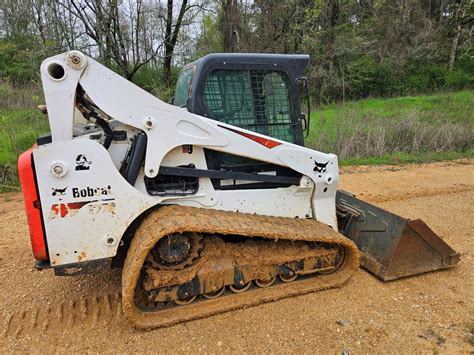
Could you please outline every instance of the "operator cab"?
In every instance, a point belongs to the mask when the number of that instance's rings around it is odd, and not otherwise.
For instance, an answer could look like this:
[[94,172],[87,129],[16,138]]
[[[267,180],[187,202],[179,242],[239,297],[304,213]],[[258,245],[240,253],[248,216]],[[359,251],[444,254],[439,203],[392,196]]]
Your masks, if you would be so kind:
[[[182,69],[177,82],[173,105],[187,108],[191,112],[196,114],[302,146],[304,145],[304,131],[308,130],[307,118],[302,112],[300,97],[307,100],[306,104],[309,118],[309,102],[307,94],[307,79],[303,76],[309,61],[309,55],[249,54],[224,53],[226,54],[210,54],[187,65]],[[299,95],[302,90],[304,95]]]
[[[304,146],[304,133],[309,130],[309,115],[310,111],[306,77],[303,76],[309,61],[309,55],[249,54],[210,54],[185,66],[178,77],[173,104],[185,108],[192,113],[288,142]],[[205,149],[206,161],[209,169],[223,171],[293,177],[301,177],[294,170],[252,159],[221,152]],[[215,189],[246,189],[287,187],[289,184],[251,183],[235,180],[231,182],[211,179]],[[307,117],[301,110],[300,98],[306,99]]]

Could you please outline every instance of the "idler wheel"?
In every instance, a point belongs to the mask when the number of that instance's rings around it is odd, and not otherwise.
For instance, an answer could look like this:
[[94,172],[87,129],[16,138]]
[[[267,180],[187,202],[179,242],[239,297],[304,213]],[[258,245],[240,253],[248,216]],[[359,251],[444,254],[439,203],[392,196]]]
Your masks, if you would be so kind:
[[298,275],[296,273],[292,272],[291,275],[289,273],[288,275],[284,274],[280,274],[279,277],[282,282],[288,283],[293,281],[297,279]]

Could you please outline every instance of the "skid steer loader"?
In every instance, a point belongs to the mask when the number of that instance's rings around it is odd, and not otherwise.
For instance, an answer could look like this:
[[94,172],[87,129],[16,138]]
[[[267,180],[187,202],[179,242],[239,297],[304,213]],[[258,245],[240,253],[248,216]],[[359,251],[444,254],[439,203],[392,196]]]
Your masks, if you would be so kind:
[[337,156],[303,148],[303,137],[309,126],[309,105],[307,116],[301,115],[298,86],[307,94],[306,79],[302,76],[308,61],[308,56],[252,55],[211,55],[185,67],[179,78],[173,105],[166,104],[80,52],[72,51],[46,59],[42,64],[41,73],[51,133],[38,139],[37,144],[20,156],[18,164],[34,257],[38,269],[53,268],[56,275],[75,275],[122,266],[122,306],[124,314],[137,328],[159,327],[273,300],[343,285],[359,267],[359,247],[365,267],[386,280],[452,266],[460,257],[420,221],[408,221],[360,201],[350,194],[337,191],[339,177]]

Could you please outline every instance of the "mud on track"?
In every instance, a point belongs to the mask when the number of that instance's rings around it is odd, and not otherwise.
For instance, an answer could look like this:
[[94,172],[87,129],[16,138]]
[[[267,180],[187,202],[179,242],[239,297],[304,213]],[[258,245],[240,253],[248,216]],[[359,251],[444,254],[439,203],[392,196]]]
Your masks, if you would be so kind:
[[387,283],[381,283],[361,269],[344,288],[314,293],[148,332],[132,330],[121,315],[120,296],[120,271],[112,271],[92,276],[70,277],[55,277],[51,271],[36,272],[33,267],[27,228],[20,194],[3,194],[0,199],[0,351],[22,351],[34,349],[38,351],[102,351],[106,350],[131,351],[159,350],[164,351],[313,351],[317,349],[335,352],[346,350],[359,352],[366,351],[468,351],[474,351],[474,267],[473,263],[474,243],[474,208],[472,203],[474,196],[474,159],[465,161],[400,167],[356,167],[344,168],[341,177],[341,188],[352,192],[369,201],[410,218],[421,217],[463,256],[461,262],[455,269]]

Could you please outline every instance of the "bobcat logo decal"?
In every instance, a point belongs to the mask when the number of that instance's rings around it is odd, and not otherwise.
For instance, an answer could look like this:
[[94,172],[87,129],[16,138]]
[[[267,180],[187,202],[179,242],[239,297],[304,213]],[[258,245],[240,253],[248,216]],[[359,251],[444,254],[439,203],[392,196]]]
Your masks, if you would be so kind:
[[329,162],[329,161],[325,163],[319,163],[315,161],[315,165],[313,169],[313,171],[317,172],[319,174],[326,172],[327,169],[326,168]]
[[52,188],[52,196],[62,196],[66,195],[66,191],[67,187],[66,187],[62,189],[54,188]]
[[90,166],[92,163],[92,161],[88,161],[86,156],[83,154],[79,154],[76,158],[76,165],[75,170],[78,171],[85,170],[89,170]]

